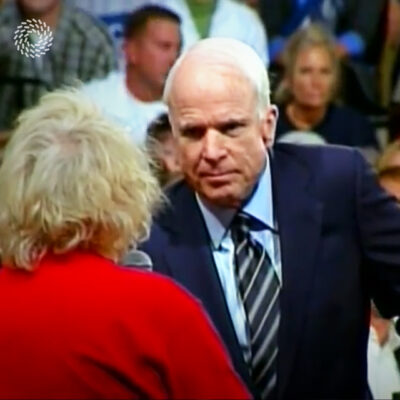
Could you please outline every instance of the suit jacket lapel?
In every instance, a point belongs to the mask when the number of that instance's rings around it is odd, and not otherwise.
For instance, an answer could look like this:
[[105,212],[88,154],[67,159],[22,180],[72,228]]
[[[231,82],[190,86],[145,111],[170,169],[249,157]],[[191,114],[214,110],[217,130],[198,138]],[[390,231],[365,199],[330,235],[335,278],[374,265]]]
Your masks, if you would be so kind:
[[171,201],[178,213],[171,215],[169,220],[163,221],[164,225],[175,232],[172,245],[165,254],[166,260],[170,268],[172,278],[179,282],[200,300],[207,311],[230,353],[235,368],[252,391],[252,386],[247,367],[243,359],[242,353],[231,319],[210,247],[208,232],[194,195],[186,186],[182,186]]
[[279,229],[282,260],[282,279],[283,285],[280,297],[281,318],[278,341],[279,350],[278,365],[278,392],[279,398],[284,397],[286,385],[289,383],[290,375],[297,349],[302,336],[308,303],[311,299],[311,286],[315,265],[315,258],[319,240],[322,214],[322,204],[312,192],[312,175],[307,166],[293,154],[284,151],[278,145],[273,155],[271,166],[273,187],[274,207]]

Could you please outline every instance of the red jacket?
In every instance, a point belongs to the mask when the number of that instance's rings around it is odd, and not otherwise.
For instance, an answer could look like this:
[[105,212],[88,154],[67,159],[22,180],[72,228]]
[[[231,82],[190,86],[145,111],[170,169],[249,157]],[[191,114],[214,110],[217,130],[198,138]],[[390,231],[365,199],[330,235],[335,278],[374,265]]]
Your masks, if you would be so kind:
[[85,253],[72,253],[68,255],[46,257],[33,273],[3,268],[0,272],[0,398],[115,398],[183,398],[187,399],[250,398],[248,393],[234,372],[218,337],[198,303],[170,281],[155,274],[116,266],[106,259]]

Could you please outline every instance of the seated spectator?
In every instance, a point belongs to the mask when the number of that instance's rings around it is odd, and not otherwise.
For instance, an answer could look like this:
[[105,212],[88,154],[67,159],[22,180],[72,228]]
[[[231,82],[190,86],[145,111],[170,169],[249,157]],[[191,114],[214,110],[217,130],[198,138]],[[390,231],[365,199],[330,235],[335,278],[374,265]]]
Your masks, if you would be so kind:
[[185,50],[201,38],[214,36],[231,37],[242,41],[253,47],[265,63],[268,63],[267,41],[265,30],[257,13],[245,4],[241,4],[235,0],[111,0],[69,0],[85,10],[91,12],[107,24],[117,43],[121,42],[123,29],[122,28],[128,15],[134,10],[150,4],[157,4],[170,9],[179,15],[182,21],[183,49]]
[[181,177],[181,170],[174,136],[173,135],[171,126],[168,118],[168,114],[165,113],[158,116],[155,120],[151,122],[148,128],[146,142],[149,153],[153,160],[155,165],[155,170],[158,178],[162,186],[168,185],[174,182]]
[[384,152],[381,155],[377,161],[377,169],[379,174],[385,170],[393,168],[398,167],[400,168],[400,140],[397,140],[386,147]]
[[380,180],[381,185],[391,194],[397,198],[400,203],[400,142],[396,141],[389,145],[382,154],[379,158],[377,162],[377,169]]
[[[0,12],[0,131],[8,131],[20,111],[35,104],[43,93],[65,85],[71,84],[78,80],[85,82],[95,78],[101,78],[117,67],[117,61],[112,41],[105,27],[91,16],[61,0],[37,1],[33,0],[6,1]],[[48,25],[53,32],[53,42],[49,51],[40,57],[34,58],[27,57],[19,52],[14,43],[14,33],[18,25],[24,20],[30,18],[39,19]]]
[[376,66],[379,62],[383,49],[383,39],[386,14],[385,12],[387,0],[374,0],[370,1],[360,0],[265,0],[259,2],[260,13],[269,36],[269,54],[271,63],[278,64],[289,37],[297,30],[311,22],[319,23],[334,36],[334,47],[336,54],[342,62],[343,69],[342,74],[346,85],[342,88],[344,100],[349,104],[361,110],[371,111],[378,107],[377,81],[378,75]]
[[[395,395],[400,397],[400,338],[395,329],[394,321],[381,316],[377,308],[372,303],[371,312],[371,326],[368,347],[368,381],[374,398],[379,399],[393,399]],[[385,151],[378,160],[378,173],[380,184],[392,195],[400,202],[400,143],[392,143]]]
[[351,108],[334,104],[335,95],[339,84],[338,60],[335,54],[333,41],[327,33],[320,27],[316,25],[311,25],[296,32],[289,41],[285,50],[283,58],[285,70],[283,80],[277,90],[275,97],[280,109],[276,132],[277,138],[289,131],[312,131],[322,136],[328,143],[359,147],[363,149],[370,155],[376,154],[377,143],[374,131],[367,119]]
[[124,51],[126,64],[125,72],[115,71],[102,80],[96,80],[84,86],[83,90],[104,112],[118,120],[130,130],[133,140],[138,143],[144,143],[148,124],[158,115],[167,109],[161,99],[165,80],[169,70],[178,56],[180,45],[180,19],[176,14],[168,9],[155,5],[148,5],[133,12],[126,22],[124,34]]
[[0,274],[0,317],[2,324],[0,335],[0,398],[54,399],[58,398],[93,399],[99,398],[110,399],[140,398],[157,399],[241,399],[250,397],[234,372],[220,341],[198,302],[167,279],[153,273],[132,268],[119,267],[115,263],[133,242],[138,243],[148,235],[152,210],[159,202],[161,191],[149,168],[145,154],[131,142],[121,127],[108,121],[90,101],[75,91],[50,93],[41,99],[39,105],[23,113],[7,147],[0,171],[0,248],[3,264]]
[[[394,321],[382,317],[374,305],[371,306],[371,322],[369,339],[368,344],[368,382],[374,399],[395,399],[394,394],[400,395],[400,338],[395,329]],[[400,192],[398,192],[399,197],[400,199]],[[399,179],[400,175],[396,178]]]

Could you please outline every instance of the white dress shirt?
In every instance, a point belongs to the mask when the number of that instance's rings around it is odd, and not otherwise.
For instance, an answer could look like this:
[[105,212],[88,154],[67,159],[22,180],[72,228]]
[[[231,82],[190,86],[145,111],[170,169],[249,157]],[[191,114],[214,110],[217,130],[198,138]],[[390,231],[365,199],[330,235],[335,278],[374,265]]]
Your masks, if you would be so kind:
[[393,323],[390,327],[388,339],[381,347],[374,329],[371,325],[368,346],[368,381],[373,395],[375,399],[392,399],[392,394],[395,392],[400,392],[400,371],[393,352],[400,347],[400,337],[396,334]]
[[[229,227],[236,212],[234,209],[225,209],[208,204],[196,194],[197,200],[205,221],[211,240],[211,248],[214,259],[234,328],[246,359],[249,354],[249,335],[245,311],[240,297],[235,274],[234,244],[230,234]],[[253,238],[265,247],[279,280],[282,286],[282,271],[279,238],[277,232],[277,225],[274,218],[272,199],[272,187],[270,165],[267,157],[265,167],[257,186],[251,197],[242,210],[262,222],[265,226],[265,230],[249,232]]]

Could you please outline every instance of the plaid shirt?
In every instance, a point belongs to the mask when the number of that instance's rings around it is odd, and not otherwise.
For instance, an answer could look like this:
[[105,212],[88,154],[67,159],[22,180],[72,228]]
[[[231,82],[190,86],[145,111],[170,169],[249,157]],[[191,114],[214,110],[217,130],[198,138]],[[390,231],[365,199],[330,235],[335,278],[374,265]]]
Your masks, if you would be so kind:
[[42,94],[65,85],[76,85],[80,81],[84,82],[107,75],[110,71],[117,68],[117,61],[114,47],[106,28],[92,17],[83,11],[64,3],[61,12],[59,21],[55,31],[52,45],[49,51],[39,58],[30,58],[19,53],[14,43],[14,32],[22,21],[21,16],[14,1],[4,5],[0,12],[0,130],[9,129],[20,111],[36,103]]

